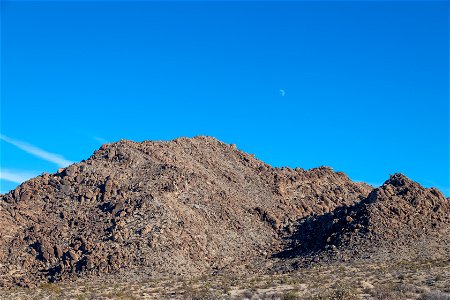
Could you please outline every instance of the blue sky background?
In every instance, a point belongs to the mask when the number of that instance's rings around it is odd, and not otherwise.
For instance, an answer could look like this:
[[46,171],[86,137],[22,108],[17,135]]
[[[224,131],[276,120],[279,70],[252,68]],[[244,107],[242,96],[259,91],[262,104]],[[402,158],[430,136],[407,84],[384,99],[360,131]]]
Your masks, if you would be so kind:
[[232,143],[272,165],[308,168],[327,165],[346,173],[353,179],[379,185],[392,173],[401,172],[426,186],[436,186],[449,196],[449,31],[448,2],[338,2],[11,2],[1,1],[1,8],[1,192],[12,190],[24,178],[46,171],[53,172],[62,164],[87,158],[105,141],[130,140],[169,140],[180,136],[211,135],[225,142]]

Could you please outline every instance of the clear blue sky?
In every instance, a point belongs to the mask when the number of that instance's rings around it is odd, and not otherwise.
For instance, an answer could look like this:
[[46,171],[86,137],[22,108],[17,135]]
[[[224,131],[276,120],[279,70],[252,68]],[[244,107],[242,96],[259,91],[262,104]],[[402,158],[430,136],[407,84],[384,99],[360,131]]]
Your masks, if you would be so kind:
[[401,172],[426,186],[438,186],[448,197],[449,193],[449,2],[169,2],[1,2],[1,191],[5,192],[18,184],[13,181],[46,171],[53,172],[68,161],[79,161],[86,158],[105,141],[130,140],[168,140],[181,136],[210,135],[250,153],[272,165],[308,168],[327,165],[346,173],[353,179],[380,185],[392,173]]

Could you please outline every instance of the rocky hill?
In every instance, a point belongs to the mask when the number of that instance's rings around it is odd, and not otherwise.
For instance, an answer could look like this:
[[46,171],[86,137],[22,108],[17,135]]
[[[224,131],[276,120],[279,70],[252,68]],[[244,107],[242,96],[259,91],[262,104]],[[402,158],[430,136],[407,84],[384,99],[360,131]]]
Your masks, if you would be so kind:
[[54,174],[44,174],[28,181],[9,193],[1,196],[0,205],[0,285],[34,285],[38,282],[68,280],[82,276],[96,276],[104,274],[115,274],[122,276],[184,276],[228,272],[265,272],[312,255],[330,256],[330,248],[336,254],[352,251],[355,255],[383,247],[389,252],[399,243],[414,252],[414,241],[423,239],[437,242],[436,253],[445,252],[448,246],[449,202],[437,189],[425,189],[402,175],[393,175],[382,187],[375,189],[367,184],[353,182],[343,173],[324,167],[309,170],[272,167],[237,149],[235,145],[228,145],[210,137],[181,138],[168,142],[135,142],[124,140],[116,143],[104,145],[87,160],[70,166]]
[[345,206],[337,208],[332,212],[321,215],[313,215],[302,219],[298,222],[295,233],[291,237],[290,247],[278,255],[283,257],[300,258],[306,257],[317,261],[334,259],[345,260],[363,257],[370,258],[398,260],[413,258],[422,258],[446,257],[450,251],[450,202],[436,188],[426,189],[401,174],[394,174],[380,187],[373,190],[366,199],[349,207]]

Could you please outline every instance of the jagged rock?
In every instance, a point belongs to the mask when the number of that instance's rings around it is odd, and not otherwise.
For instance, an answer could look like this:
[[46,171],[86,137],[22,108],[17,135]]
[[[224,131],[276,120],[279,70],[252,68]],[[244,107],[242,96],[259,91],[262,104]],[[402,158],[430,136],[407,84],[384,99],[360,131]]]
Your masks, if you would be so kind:
[[63,174],[66,176],[70,177],[74,177],[76,174],[77,170],[76,166],[72,165],[68,167],[64,170]]

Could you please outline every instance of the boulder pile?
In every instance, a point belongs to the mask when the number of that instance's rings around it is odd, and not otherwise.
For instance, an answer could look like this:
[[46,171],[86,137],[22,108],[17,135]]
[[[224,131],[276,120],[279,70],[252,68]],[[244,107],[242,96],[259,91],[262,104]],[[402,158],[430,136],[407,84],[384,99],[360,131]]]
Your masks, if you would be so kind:
[[181,138],[166,142],[147,141],[138,143],[126,140],[104,145],[88,159],[60,170],[55,174],[43,174],[26,182],[8,193],[0,196],[0,285],[15,285],[30,286],[49,281],[73,280],[80,276],[101,276],[105,274],[115,274],[122,276],[189,276],[225,272],[267,272],[276,264],[283,264],[290,259],[326,251],[331,247],[348,249],[354,245],[361,253],[363,245],[374,247],[386,242],[392,244],[432,235],[448,242],[449,202],[437,189],[425,189],[401,175],[394,175],[381,187],[376,189],[364,183],[353,182],[343,173],[324,167],[309,170],[271,167],[253,156],[210,137],[201,136],[193,138]]

